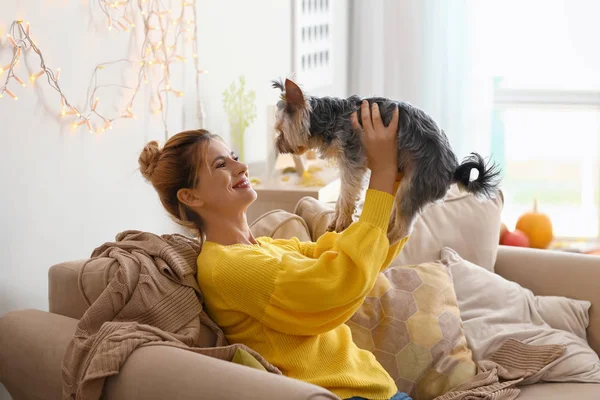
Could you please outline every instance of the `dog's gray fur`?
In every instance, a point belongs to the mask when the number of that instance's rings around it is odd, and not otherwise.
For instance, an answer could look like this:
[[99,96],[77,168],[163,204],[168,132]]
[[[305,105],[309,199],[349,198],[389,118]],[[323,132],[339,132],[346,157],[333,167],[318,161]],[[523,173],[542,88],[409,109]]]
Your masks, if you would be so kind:
[[[398,168],[403,177],[397,192],[388,230],[389,243],[395,243],[410,233],[415,218],[425,205],[442,199],[452,183],[457,183],[460,188],[481,197],[492,197],[497,193],[499,182],[499,171],[495,165],[487,165],[479,154],[472,153],[460,165],[444,132],[429,115],[408,103],[380,97],[366,98],[370,105],[377,102],[383,123],[387,126],[391,120],[395,108],[399,108],[398,139]],[[334,219],[328,229],[339,232],[350,225],[361,188],[363,176],[367,170],[367,162],[360,136],[362,131],[353,130],[349,116],[356,111],[361,121],[360,106],[363,99],[355,95],[346,99],[323,97],[306,96],[295,83],[288,79],[284,82],[274,81],[273,86],[283,92],[279,102],[276,123],[277,136],[275,146],[280,153],[300,154],[308,149],[316,149],[323,158],[336,158],[340,169],[342,185]],[[479,178],[470,181],[471,169],[478,169]]]

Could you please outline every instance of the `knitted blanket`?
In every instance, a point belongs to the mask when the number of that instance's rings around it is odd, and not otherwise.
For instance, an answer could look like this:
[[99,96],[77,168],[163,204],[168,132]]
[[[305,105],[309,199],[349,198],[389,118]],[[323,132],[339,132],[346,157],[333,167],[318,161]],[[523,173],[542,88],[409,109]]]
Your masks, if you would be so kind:
[[[62,365],[63,399],[100,399],[105,378],[117,374],[129,355],[138,347],[153,345],[167,345],[230,361],[238,348],[242,348],[254,356],[268,371],[280,374],[279,370],[254,351],[242,345],[227,345],[224,334],[203,310],[203,298],[195,278],[197,267],[196,261],[200,250],[198,242],[181,235],[157,235],[135,231],[126,231],[116,236],[116,242],[104,244],[93,252],[91,260],[98,257],[108,257],[117,260],[119,269],[97,300],[93,302],[79,322],[75,333],[65,353]],[[197,347],[205,341],[207,329],[216,334],[216,347]]]
[[537,372],[545,366],[561,356],[564,351],[564,345],[548,345],[538,346],[528,345],[514,339],[508,339],[489,359],[478,362],[478,374],[464,383],[434,400],[512,400],[518,397],[520,390],[516,385]]

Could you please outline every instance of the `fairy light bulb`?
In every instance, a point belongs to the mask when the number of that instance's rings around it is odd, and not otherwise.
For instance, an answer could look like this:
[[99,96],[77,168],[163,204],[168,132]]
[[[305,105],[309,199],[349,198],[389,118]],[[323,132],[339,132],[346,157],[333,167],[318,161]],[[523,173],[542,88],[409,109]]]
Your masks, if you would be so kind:
[[20,84],[22,85],[20,86],[26,87],[26,85],[18,76],[13,73],[13,78]]
[[19,47],[18,46],[16,42],[10,34],[8,34],[6,35],[11,44],[15,47]]
[[45,73],[45,70],[41,70],[41,71],[34,75],[31,75],[30,79],[32,83],[36,81],[35,80]]
[[96,97],[95,101],[94,102],[92,107],[92,111],[95,111],[99,101],[99,97]]
[[79,120],[81,121],[76,122],[75,121],[72,125],[73,130],[76,130],[77,128],[87,122],[85,121],[87,120],[83,119]]
[[58,81],[61,73],[61,69],[59,68],[58,67],[56,73],[55,77],[55,81]]
[[5,93],[15,100],[15,101],[18,100],[18,97],[12,92],[8,89],[5,89]]

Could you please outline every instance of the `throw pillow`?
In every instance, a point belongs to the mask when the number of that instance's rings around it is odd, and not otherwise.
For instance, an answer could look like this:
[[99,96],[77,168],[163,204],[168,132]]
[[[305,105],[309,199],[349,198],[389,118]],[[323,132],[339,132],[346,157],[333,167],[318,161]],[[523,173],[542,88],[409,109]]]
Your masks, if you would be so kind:
[[549,316],[557,303],[556,298],[536,296],[531,291],[501,277],[461,258],[454,250],[445,247],[441,254],[441,259],[451,270],[454,280],[454,285],[464,329],[470,348],[476,361],[485,359],[500,347],[505,340],[513,338],[526,344],[537,345],[559,344],[566,346],[564,354],[535,374],[523,381],[523,385],[541,381],[556,382],[589,382],[600,383],[600,361],[597,354],[591,349],[584,338],[589,319],[587,311],[591,303],[562,298],[562,306],[555,308],[553,316]]
[[379,274],[377,281],[361,307],[348,322],[354,341],[358,347],[371,351],[395,381],[400,391],[408,393],[414,400],[426,400],[435,398],[475,375],[476,367],[469,349],[461,326],[460,315],[449,270],[440,262],[430,262],[412,266],[391,267]]
[[483,267],[489,271],[493,271],[499,242],[500,223],[503,204],[503,198],[502,193],[492,200],[481,200],[470,194],[460,191],[456,185],[452,185],[443,201],[426,206],[417,220],[411,238],[392,265],[410,265],[439,259],[439,253],[443,247],[452,247],[461,253],[464,258]]

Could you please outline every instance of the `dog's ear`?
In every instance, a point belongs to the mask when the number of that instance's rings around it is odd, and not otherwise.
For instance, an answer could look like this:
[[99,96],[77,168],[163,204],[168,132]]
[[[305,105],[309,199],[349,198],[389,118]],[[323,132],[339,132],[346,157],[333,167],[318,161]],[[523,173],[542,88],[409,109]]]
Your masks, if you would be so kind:
[[285,83],[285,100],[287,104],[292,107],[303,107],[305,103],[304,96],[299,86],[292,81],[286,78]]

